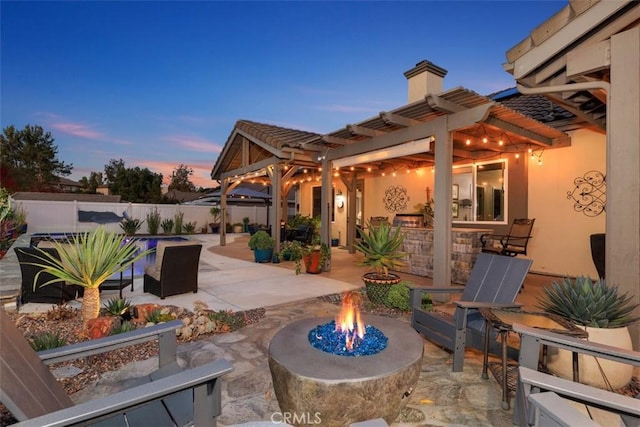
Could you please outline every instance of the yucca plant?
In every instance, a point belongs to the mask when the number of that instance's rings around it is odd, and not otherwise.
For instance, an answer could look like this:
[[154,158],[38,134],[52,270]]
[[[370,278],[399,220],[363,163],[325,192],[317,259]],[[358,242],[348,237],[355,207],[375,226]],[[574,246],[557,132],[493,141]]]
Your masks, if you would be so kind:
[[640,305],[633,302],[632,297],[627,294],[620,295],[616,286],[607,286],[604,280],[598,280],[594,282],[588,277],[579,276],[573,281],[569,278],[554,282],[549,286],[544,288],[542,299],[539,303],[539,307],[547,312],[561,316],[579,325],[597,328],[617,328],[627,326],[640,319],[640,317],[633,317],[633,311]]
[[360,228],[361,240],[355,243],[354,248],[364,254],[364,260],[359,264],[369,267],[380,278],[390,277],[389,270],[402,266],[404,262],[400,260],[407,254],[399,250],[403,243],[404,239],[400,226],[393,228],[387,223],[383,223],[375,226],[368,222],[366,232]]
[[80,234],[74,242],[64,244],[56,241],[53,242],[60,259],[42,250],[37,257],[42,260],[42,264],[33,263],[42,269],[35,277],[34,284],[37,282],[39,275],[46,272],[56,277],[42,285],[60,282],[79,285],[85,288],[81,311],[84,323],[99,316],[100,302],[99,286],[106,280],[113,275],[127,269],[131,264],[147,255],[151,250],[138,252],[138,247],[134,241],[126,239],[125,235],[109,232],[102,226],[91,232]]

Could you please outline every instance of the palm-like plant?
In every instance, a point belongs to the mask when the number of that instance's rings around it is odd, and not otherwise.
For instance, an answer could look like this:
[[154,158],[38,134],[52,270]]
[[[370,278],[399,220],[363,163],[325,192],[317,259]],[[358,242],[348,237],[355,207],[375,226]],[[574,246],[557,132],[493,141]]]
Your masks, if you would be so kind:
[[354,244],[354,248],[364,254],[364,258],[360,265],[367,266],[380,277],[389,277],[389,270],[404,265],[401,259],[407,255],[399,250],[403,242],[404,238],[400,227],[392,228],[388,223],[384,223],[374,226],[369,222],[367,225],[367,231],[360,230],[362,239]]
[[84,322],[98,317],[100,308],[99,286],[114,274],[125,270],[134,262],[146,256],[151,250],[136,253],[138,249],[133,240],[129,240],[126,236],[106,231],[105,227],[100,227],[93,231],[79,235],[75,241],[67,244],[54,241],[54,246],[58,253],[60,259],[44,251],[40,251],[38,258],[43,261],[42,265],[33,263],[43,269],[35,276],[34,284],[38,279],[39,275],[46,272],[56,277],[43,285],[64,281],[68,283],[83,286],[85,290],[82,305],[82,317]]

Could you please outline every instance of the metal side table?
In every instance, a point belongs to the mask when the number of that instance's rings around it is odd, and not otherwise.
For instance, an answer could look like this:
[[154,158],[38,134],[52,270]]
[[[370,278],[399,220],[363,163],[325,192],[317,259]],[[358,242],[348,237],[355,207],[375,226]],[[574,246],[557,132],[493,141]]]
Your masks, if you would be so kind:
[[122,290],[130,285],[132,293],[134,290],[134,265],[132,262],[131,267],[131,274],[130,278],[125,279],[123,276],[123,271],[121,271],[119,279],[112,279],[104,281],[100,286],[100,290],[119,290],[119,298],[122,299]]
[[[486,322],[483,358],[483,366],[482,377],[488,379],[487,370],[491,371],[494,377],[500,384],[502,388],[502,408],[506,410],[510,409],[510,394],[515,391],[517,380],[517,362],[509,361],[507,355],[507,334],[512,331],[512,324],[517,323],[566,335],[583,338],[588,337],[588,333],[562,317],[553,314],[542,312],[528,312],[519,310],[482,308],[479,310]],[[489,341],[491,328],[497,331],[501,344],[500,362],[488,362]],[[578,372],[577,359],[574,354],[574,376]],[[543,363],[546,363],[546,347],[543,347]]]

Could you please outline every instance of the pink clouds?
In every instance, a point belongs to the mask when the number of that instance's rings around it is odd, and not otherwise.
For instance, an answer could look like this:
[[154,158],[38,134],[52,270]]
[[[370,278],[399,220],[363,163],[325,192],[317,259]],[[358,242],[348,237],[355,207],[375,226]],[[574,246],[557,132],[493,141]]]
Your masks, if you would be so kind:
[[86,138],[96,140],[104,140],[106,136],[102,133],[98,131],[94,130],[89,126],[84,124],[67,122],[58,122],[51,125],[54,129],[66,134],[78,137]]
[[220,153],[222,147],[210,141],[201,138],[177,135],[169,136],[168,140],[173,143],[177,144],[186,149],[192,151],[201,152],[216,153]]

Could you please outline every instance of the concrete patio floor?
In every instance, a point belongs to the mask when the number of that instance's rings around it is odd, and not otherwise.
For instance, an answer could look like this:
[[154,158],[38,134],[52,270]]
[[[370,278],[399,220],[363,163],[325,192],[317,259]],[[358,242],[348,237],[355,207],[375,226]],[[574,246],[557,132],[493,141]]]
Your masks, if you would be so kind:
[[[185,366],[197,366],[220,357],[232,361],[235,371],[223,378],[223,413],[218,421],[221,426],[282,420],[274,393],[268,366],[268,346],[271,338],[280,328],[297,319],[308,317],[335,316],[339,307],[317,297],[362,288],[361,275],[365,268],[357,265],[359,254],[349,254],[345,249],[333,248],[332,271],[318,275],[302,274],[296,277],[293,263],[259,264],[252,262],[252,254],[246,243],[247,235],[229,235],[227,247],[219,247],[217,235],[193,235],[192,238],[203,243],[200,268],[198,293],[168,297],[164,300],[142,292],[142,279],[135,279],[134,292],[127,288],[122,295],[135,303],[152,302],[193,308],[193,301],[203,301],[213,310],[229,309],[234,311],[265,307],[267,316],[259,322],[235,332],[180,345],[178,351],[179,362]],[[501,393],[499,385],[493,378],[484,381],[480,376],[482,365],[480,353],[472,350],[467,351],[463,373],[451,373],[451,354],[425,340],[423,364],[418,384],[408,398],[406,408],[392,426],[453,426],[462,425],[485,426],[511,426],[512,411],[501,410]],[[148,360],[131,364],[117,372],[106,374],[96,383],[73,396],[74,400],[80,401],[111,393],[127,386],[127,379],[144,374],[156,367],[156,361]],[[516,298],[529,310],[535,310],[536,298],[542,286],[557,278],[529,273],[523,292]],[[20,285],[20,271],[12,250],[0,263],[0,290],[6,290]],[[403,278],[420,285],[431,286],[431,279],[403,274]],[[43,304],[26,304],[20,311],[47,311],[51,306]],[[116,291],[104,291],[103,300],[116,296]],[[409,323],[409,315],[400,315],[397,320]]]

